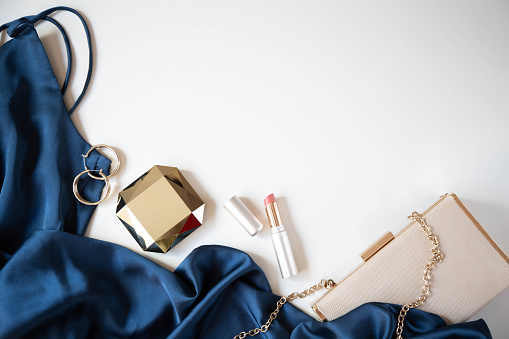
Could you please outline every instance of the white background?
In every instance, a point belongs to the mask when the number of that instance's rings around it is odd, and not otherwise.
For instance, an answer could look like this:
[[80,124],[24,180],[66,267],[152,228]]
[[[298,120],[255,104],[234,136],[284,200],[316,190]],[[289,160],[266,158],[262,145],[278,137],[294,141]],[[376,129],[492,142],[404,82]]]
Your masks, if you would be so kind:
[[[87,235],[119,244],[142,253],[115,215],[116,194],[153,165],[178,166],[206,203],[204,225],[167,254],[141,253],[172,270],[196,247],[208,243],[230,246],[246,251],[265,272],[275,293],[285,295],[308,287],[325,277],[339,280],[360,263],[359,253],[386,230],[397,232],[407,224],[406,216],[414,210],[423,211],[446,192],[455,192],[505,252],[509,252],[509,114],[509,2],[505,1],[195,1],[71,1],[64,4],[83,12],[93,30],[95,65],[93,80],[88,93],[73,118],[78,129],[91,144],[105,143],[118,149],[122,156],[122,171],[113,179],[114,189],[111,197],[98,207]],[[266,223],[262,198],[274,191],[301,271],[295,278],[281,280],[267,226],[253,239],[221,207],[235,193]],[[76,54],[72,91],[65,99],[69,107],[82,88],[87,66],[86,42],[79,21],[70,14],[60,13],[53,16],[67,28]],[[505,292],[473,318],[484,317],[495,338],[507,338],[509,291]],[[60,82],[66,68],[62,41],[57,30],[47,22],[37,26]],[[59,1],[2,1],[0,19],[2,23],[64,3]],[[311,314],[309,300],[297,301],[297,305]]]

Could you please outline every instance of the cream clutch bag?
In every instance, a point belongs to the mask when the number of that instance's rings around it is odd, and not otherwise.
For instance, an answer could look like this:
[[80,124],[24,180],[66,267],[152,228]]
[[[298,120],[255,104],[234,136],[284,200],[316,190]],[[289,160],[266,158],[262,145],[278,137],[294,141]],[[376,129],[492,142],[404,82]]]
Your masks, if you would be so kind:
[[[312,307],[322,320],[332,320],[367,302],[384,302],[417,307],[425,311],[438,314],[449,324],[467,321],[484,306],[509,287],[509,258],[497,245],[454,194],[447,194],[421,215],[422,219],[436,237],[440,247],[431,253],[432,241],[424,228],[422,221],[416,219],[395,237],[390,232],[380,239],[362,255],[365,262],[315,303]],[[425,274],[424,269],[435,257],[441,260],[436,260]],[[417,303],[424,293],[423,303]],[[426,292],[426,276],[428,280],[428,292]],[[434,253],[439,252],[437,257]]]

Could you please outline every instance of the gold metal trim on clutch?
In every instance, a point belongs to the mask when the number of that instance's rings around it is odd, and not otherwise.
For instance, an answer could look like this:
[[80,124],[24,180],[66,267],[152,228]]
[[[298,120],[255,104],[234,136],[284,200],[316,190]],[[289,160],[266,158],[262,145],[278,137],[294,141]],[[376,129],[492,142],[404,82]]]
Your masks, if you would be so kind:
[[390,242],[394,239],[394,234],[393,236],[392,232],[387,232],[378,239],[363,252],[360,255],[364,261],[365,262],[367,261],[384,247]]
[[328,321],[321,311],[320,311],[316,305],[316,304],[312,306],[312,307],[315,312],[320,318],[321,321],[326,322]]
[[509,265],[509,258],[507,255],[498,245],[491,237],[486,231],[463,204],[455,194],[450,194],[454,199],[458,205],[465,213],[470,219],[472,222],[479,230],[485,237],[488,241],[494,248],[502,257]]

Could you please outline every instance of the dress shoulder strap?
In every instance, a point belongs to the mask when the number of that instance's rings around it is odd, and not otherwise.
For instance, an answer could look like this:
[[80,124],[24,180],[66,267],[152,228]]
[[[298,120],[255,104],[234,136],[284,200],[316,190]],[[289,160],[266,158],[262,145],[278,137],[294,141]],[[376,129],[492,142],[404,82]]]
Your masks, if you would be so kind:
[[62,34],[66,47],[67,59],[68,59],[66,76],[61,90],[63,96],[67,89],[70,77],[72,66],[72,56],[69,39],[63,27],[54,19],[50,15],[57,11],[66,11],[75,14],[81,21],[86,35],[89,53],[88,54],[89,63],[86,80],[82,90],[80,94],[71,108],[68,112],[70,116],[75,110],[83,98],[87,90],[91,80],[93,65],[93,57],[90,31],[86,22],[82,15],[77,11],[71,8],[63,6],[57,6],[44,11],[36,15],[24,17],[5,24],[0,27],[0,32],[6,30],[10,37],[14,38],[17,34],[23,30],[24,26],[29,25],[33,26],[42,19],[50,22],[56,26]]

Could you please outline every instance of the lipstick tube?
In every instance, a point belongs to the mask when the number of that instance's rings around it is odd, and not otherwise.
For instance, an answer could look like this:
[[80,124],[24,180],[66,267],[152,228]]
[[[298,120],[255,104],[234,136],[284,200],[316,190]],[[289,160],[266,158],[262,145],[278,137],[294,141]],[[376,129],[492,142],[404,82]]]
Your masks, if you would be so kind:
[[272,235],[272,240],[278,263],[283,280],[284,279],[297,275],[298,271],[295,261],[287,233],[283,226],[274,194],[271,194],[264,199],[266,213],[269,220],[269,223]]

